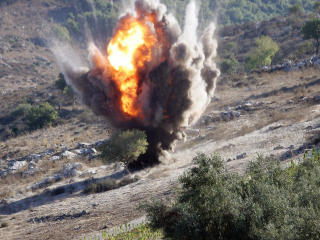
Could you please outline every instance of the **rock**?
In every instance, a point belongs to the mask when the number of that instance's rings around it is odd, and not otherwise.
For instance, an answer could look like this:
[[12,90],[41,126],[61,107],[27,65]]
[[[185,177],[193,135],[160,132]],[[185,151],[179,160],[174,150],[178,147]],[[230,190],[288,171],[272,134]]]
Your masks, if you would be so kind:
[[46,151],[41,154],[43,155],[52,155],[54,153],[54,149],[50,149],[46,150]]
[[50,185],[63,179],[63,178],[60,174],[56,174],[56,175],[46,178],[43,180],[39,182],[34,184],[31,186],[31,190],[34,191],[38,189],[44,188],[50,186]]
[[62,173],[65,178],[70,177],[74,177],[81,174],[81,172],[77,170],[82,169],[82,164],[77,162],[78,163],[71,164],[69,163],[64,166],[62,170]]
[[89,177],[89,176],[97,174],[97,170],[87,170],[83,172],[78,176],[81,177]]
[[43,155],[39,154],[32,154],[28,156],[27,159],[28,161],[32,161],[33,160],[37,162],[42,159]]
[[237,160],[244,159],[247,155],[247,153],[243,153],[239,155],[238,154],[236,158]]
[[14,160],[9,163],[9,167],[8,169],[14,172],[22,168],[27,165],[27,161],[16,161]]
[[83,156],[90,155],[96,155],[97,153],[96,149],[92,148],[80,148],[82,149],[77,149],[73,151],[75,153]]
[[53,156],[50,158],[51,161],[55,161],[60,160],[60,156]]
[[320,95],[315,95],[314,97],[313,95],[313,100],[316,102],[320,102]]
[[122,171],[125,169],[125,164],[121,162],[116,162],[114,167],[115,171],[115,172]]
[[228,111],[230,112],[222,112],[221,111],[220,116],[223,121],[229,121],[235,119],[233,118],[238,118],[240,117],[240,113],[238,112],[232,111]]
[[65,151],[61,154],[62,157],[66,157],[68,159],[72,159],[76,157],[78,155],[74,153],[67,150]]
[[106,141],[100,140],[96,142],[92,145],[95,147],[98,147],[103,145],[105,142]]
[[90,146],[90,144],[88,143],[87,143],[82,142],[78,143],[76,148],[79,148],[77,149],[82,148],[89,148]]
[[214,122],[214,118],[210,115],[206,115],[202,117],[199,122],[200,122],[200,125],[208,125],[212,122]]
[[293,157],[293,154],[291,150],[286,152],[280,156],[280,160],[282,161],[290,158]]
[[284,149],[284,147],[280,145],[279,145],[272,150],[279,150]]

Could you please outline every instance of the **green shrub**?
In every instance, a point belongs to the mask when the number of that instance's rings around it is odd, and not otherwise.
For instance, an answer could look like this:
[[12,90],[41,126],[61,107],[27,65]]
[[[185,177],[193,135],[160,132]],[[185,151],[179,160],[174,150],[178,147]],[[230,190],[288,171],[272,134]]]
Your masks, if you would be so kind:
[[63,73],[59,73],[58,79],[55,83],[56,88],[62,91],[64,90],[67,85],[67,84],[64,77]]
[[114,162],[119,161],[123,162],[127,165],[132,162],[137,160],[140,155],[145,153],[147,149],[148,143],[146,139],[146,135],[144,131],[136,130],[128,130],[120,133],[121,134],[116,134],[111,137],[111,139],[102,146],[101,149],[102,154],[101,155],[104,160],[108,162]]
[[238,60],[233,56],[235,55],[231,55],[230,57],[224,60],[223,61],[220,66],[220,68],[222,72],[222,73],[226,73],[230,74],[231,73],[235,73],[239,65],[239,64]]
[[56,37],[61,41],[69,41],[71,40],[69,30],[65,27],[58,24],[54,24],[52,25],[52,29],[53,35],[54,33]]
[[70,32],[76,35],[80,33],[80,28],[78,24],[75,19],[74,15],[71,13],[70,13],[68,18],[67,21],[66,26],[69,31]]
[[304,39],[312,39],[315,41],[316,51],[317,55],[319,53],[320,45],[320,19],[314,19],[307,21],[303,27],[302,28],[302,32],[304,36]]
[[296,3],[290,7],[289,10],[289,14],[293,15],[298,16],[302,15],[304,10],[302,4],[300,3]]
[[209,157],[202,154],[194,159],[196,166],[189,170],[180,178],[181,188],[174,203],[170,205],[160,202],[146,204],[145,208],[151,225],[153,229],[163,229],[166,238],[184,240],[190,239],[205,240],[213,239],[238,240],[290,239],[294,240],[305,239],[319,239],[320,233],[320,152],[314,150],[312,154],[307,155],[301,164],[293,164],[287,169],[282,169],[279,162],[273,159],[266,159],[261,157],[255,162],[250,163],[247,172],[244,176],[227,171],[221,158],[217,156]]
[[67,96],[71,98],[73,98],[75,94],[74,93],[73,89],[69,86],[67,84],[64,76],[61,72],[58,77],[58,79],[55,83],[56,88],[60,90]]
[[245,67],[247,71],[250,71],[256,68],[271,64],[272,60],[272,59],[279,50],[279,47],[277,43],[273,41],[270,37],[266,36],[263,36],[259,38],[254,39],[257,46],[250,54],[246,60]]
[[91,183],[84,191],[85,194],[88,194],[99,193],[111,190],[117,188],[117,184],[116,180],[111,178],[108,178],[101,182],[99,182]]
[[58,117],[58,112],[55,110],[53,106],[52,107],[48,102],[42,104],[34,106],[27,112],[25,117],[28,127],[32,130],[38,129],[52,124]]
[[90,194],[99,193],[115,189],[122,187],[135,182],[139,180],[139,178],[137,177],[126,176],[119,180],[118,181],[112,178],[108,178],[100,182],[94,182],[88,185],[83,192],[86,194]]
[[304,42],[298,45],[296,50],[294,52],[294,54],[293,52],[295,58],[299,59],[303,57],[304,55],[308,54],[312,54],[314,51],[314,47],[311,41],[304,41]]
[[314,12],[319,13],[320,13],[320,1],[318,1],[314,3],[313,8]]
[[32,109],[32,105],[28,103],[22,103],[17,106],[19,107],[17,107],[12,111],[11,115],[16,118],[20,116],[24,116]]

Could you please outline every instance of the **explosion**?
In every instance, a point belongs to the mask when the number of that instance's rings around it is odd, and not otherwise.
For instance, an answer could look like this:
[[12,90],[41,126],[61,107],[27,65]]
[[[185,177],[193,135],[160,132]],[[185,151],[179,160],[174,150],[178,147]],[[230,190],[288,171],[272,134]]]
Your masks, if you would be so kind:
[[136,0],[134,10],[127,13],[120,18],[113,35],[105,49],[99,49],[92,41],[89,45],[89,59],[92,64],[88,67],[75,67],[68,58],[63,58],[60,51],[54,51],[68,82],[76,91],[84,103],[93,109],[95,113],[106,117],[112,121],[115,126],[122,128],[138,128],[146,131],[148,137],[149,147],[147,154],[142,157],[138,163],[142,166],[151,165],[159,162],[159,156],[163,151],[172,149],[175,140],[185,138],[184,129],[196,122],[209,104],[214,93],[216,80],[220,73],[213,60],[216,55],[217,43],[214,37],[215,27],[213,23],[206,28],[200,38],[197,37],[198,14],[198,5],[192,0],[186,8],[185,25],[183,31],[172,14],[167,13],[166,6],[155,0]]

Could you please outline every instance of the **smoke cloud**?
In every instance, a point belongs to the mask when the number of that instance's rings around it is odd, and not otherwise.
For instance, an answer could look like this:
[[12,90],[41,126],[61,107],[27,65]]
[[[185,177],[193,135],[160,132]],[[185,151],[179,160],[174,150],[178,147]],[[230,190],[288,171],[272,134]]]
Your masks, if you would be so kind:
[[[98,115],[106,116],[117,127],[125,129],[136,128],[146,131],[149,144],[148,152],[137,161],[136,166],[148,166],[158,163],[159,157],[164,151],[173,149],[175,141],[185,138],[184,130],[198,121],[213,97],[217,79],[220,73],[214,61],[217,49],[217,42],[214,37],[215,29],[215,24],[211,23],[199,37],[198,30],[198,17],[199,7],[195,1],[191,0],[186,9],[184,28],[182,30],[173,15],[168,13],[165,5],[156,0],[135,0],[133,9],[122,15],[111,39],[107,50],[101,50],[92,42],[88,43],[89,66],[84,66],[79,60],[75,61],[75,57],[56,47],[54,51],[60,67],[68,82],[79,96],[83,103],[88,106]],[[121,58],[119,62],[115,58],[119,55],[112,56],[114,50],[110,47],[115,47],[123,33],[132,34],[131,28],[138,24],[144,34],[143,43],[140,43],[132,55],[132,61],[125,56]],[[128,70],[125,77],[121,67],[127,60]],[[121,48],[125,48],[124,44],[120,43]],[[126,51],[131,52],[130,47]]]

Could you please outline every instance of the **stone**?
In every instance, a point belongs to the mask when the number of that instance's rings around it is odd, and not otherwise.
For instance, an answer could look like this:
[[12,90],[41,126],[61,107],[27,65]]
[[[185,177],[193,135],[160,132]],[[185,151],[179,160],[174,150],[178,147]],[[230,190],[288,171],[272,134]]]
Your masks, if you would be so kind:
[[11,161],[9,164],[9,170],[14,171],[16,171],[22,168],[27,165],[27,161]]
[[75,153],[79,155],[85,156],[88,155],[96,155],[97,153],[96,149],[92,148],[80,148],[82,149],[77,149],[73,151]]
[[82,148],[89,148],[90,146],[90,144],[88,143],[82,142],[80,142],[78,143],[76,148],[79,148],[77,149]]
[[66,157],[68,159],[72,159],[76,157],[78,155],[74,153],[67,150],[65,151],[61,154],[62,157]]
[[70,177],[74,177],[81,174],[81,172],[77,170],[82,169],[82,164],[77,162],[78,163],[71,164],[69,163],[64,166],[62,170],[62,173],[65,178]]
[[51,161],[55,161],[60,160],[60,156],[53,156],[50,158]]
[[284,147],[280,145],[278,145],[278,146],[273,149],[275,150],[279,150],[284,149]]
[[247,153],[243,153],[239,155],[238,154],[236,158],[237,160],[244,159],[247,155]]
[[102,146],[105,142],[106,141],[100,140],[96,142],[92,145],[96,147]]
[[42,159],[43,156],[40,154],[32,154],[28,156],[27,159],[28,161],[32,161],[33,160],[37,162]]

